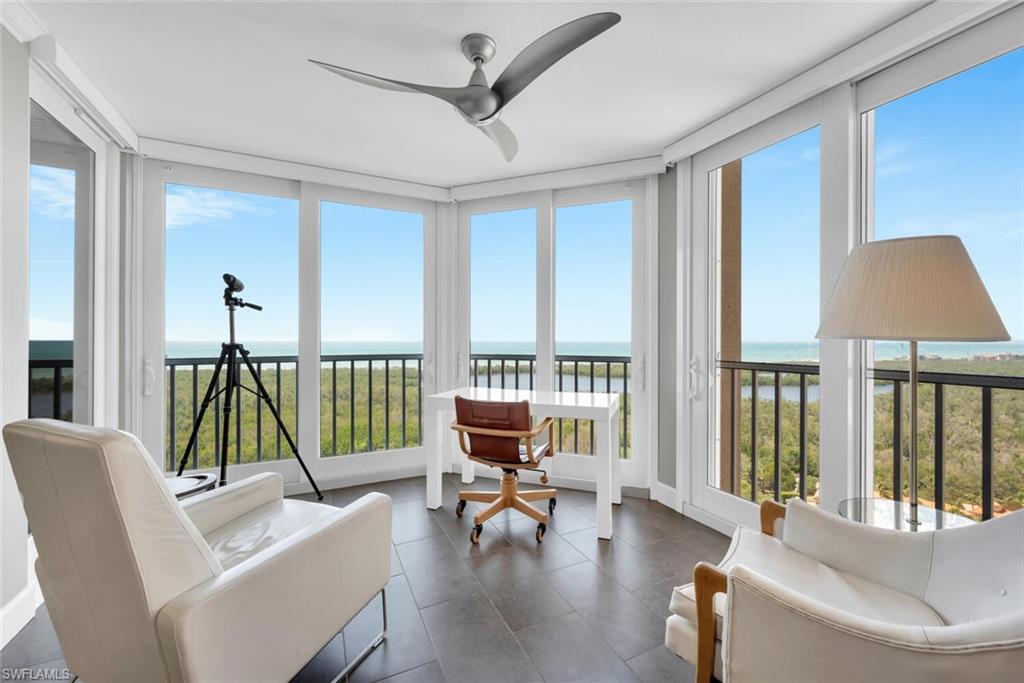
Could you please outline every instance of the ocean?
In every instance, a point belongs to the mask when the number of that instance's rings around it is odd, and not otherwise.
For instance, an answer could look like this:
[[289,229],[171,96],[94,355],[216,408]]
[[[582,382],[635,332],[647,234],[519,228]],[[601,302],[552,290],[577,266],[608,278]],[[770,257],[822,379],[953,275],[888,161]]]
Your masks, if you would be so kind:
[[[818,362],[819,348],[817,341],[802,342],[749,342],[742,345],[742,360],[757,362]],[[945,358],[969,358],[994,354],[1012,354],[1024,356],[1024,340],[1015,340],[1008,342],[924,343],[920,345],[920,353]],[[336,355],[374,353],[416,354],[422,351],[421,342],[393,341],[323,341],[321,350],[324,355]],[[558,342],[555,351],[562,355],[630,356],[630,342]],[[167,341],[166,348],[167,358],[215,357],[219,354],[221,341]],[[71,359],[72,342],[65,340],[33,340],[30,344],[30,360]],[[472,352],[483,354],[533,354],[536,346],[531,342],[492,342],[473,342]],[[297,354],[297,341],[249,341],[244,344],[256,356],[293,356]],[[879,360],[903,359],[908,357],[908,344],[897,342],[875,342],[875,357]]]

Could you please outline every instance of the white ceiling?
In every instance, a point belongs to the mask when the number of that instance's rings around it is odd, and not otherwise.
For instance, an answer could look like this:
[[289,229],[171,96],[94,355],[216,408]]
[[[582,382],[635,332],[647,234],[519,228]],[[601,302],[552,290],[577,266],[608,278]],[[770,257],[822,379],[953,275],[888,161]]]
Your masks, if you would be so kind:
[[[866,2],[486,3],[158,3],[137,1],[124,3],[30,2],[32,11],[140,135],[436,185],[447,186],[655,155],[671,142],[912,12],[923,2]],[[485,71],[492,82],[519,50],[550,29],[584,14],[612,10],[622,14],[621,23],[562,60],[516,98],[502,116],[519,137],[520,155],[508,165],[482,133],[465,124],[451,107],[428,96],[377,90],[328,73],[305,62],[311,57],[392,78],[436,85],[464,85],[472,69],[459,52],[459,39],[468,32],[485,32],[496,39],[499,53]]]

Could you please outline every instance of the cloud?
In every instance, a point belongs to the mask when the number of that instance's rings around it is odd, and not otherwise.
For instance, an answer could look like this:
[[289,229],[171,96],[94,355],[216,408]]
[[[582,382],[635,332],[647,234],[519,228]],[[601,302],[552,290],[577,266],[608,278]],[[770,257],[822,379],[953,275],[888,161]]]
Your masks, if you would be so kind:
[[254,203],[247,201],[236,194],[222,191],[188,187],[176,187],[168,190],[166,197],[166,228],[182,227],[209,221],[228,221],[234,219],[238,213],[262,213],[261,208]]
[[32,165],[30,173],[30,193],[32,210],[56,220],[74,220],[75,210],[75,172],[71,170],[44,166]]
[[909,143],[899,143],[878,147],[875,152],[875,172],[876,178],[890,177],[910,173],[917,169],[917,164],[908,158],[907,152],[910,148]]

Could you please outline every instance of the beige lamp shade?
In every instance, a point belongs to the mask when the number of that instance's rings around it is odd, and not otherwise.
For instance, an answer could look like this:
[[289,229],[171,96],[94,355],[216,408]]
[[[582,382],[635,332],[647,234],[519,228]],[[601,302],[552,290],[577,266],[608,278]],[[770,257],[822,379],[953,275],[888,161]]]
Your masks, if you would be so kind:
[[959,237],[942,235],[876,241],[856,246],[850,253],[824,311],[816,338],[934,341],[1008,341],[1009,335]]

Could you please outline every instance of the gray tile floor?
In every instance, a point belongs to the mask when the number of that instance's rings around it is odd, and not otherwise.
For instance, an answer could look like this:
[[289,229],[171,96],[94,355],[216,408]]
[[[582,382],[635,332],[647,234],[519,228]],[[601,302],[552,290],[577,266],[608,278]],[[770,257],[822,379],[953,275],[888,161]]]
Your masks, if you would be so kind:
[[[653,502],[628,497],[614,511],[615,539],[606,541],[596,539],[594,494],[562,489],[543,544],[534,542],[535,523],[507,510],[486,523],[479,546],[469,543],[473,503],[460,520],[452,511],[461,485],[455,476],[445,476],[443,508],[431,512],[424,506],[425,484],[422,477],[329,491],[324,500],[342,507],[370,490],[382,491],[393,498],[392,576],[387,589],[388,639],[352,675],[353,682],[424,683],[446,682],[486,683],[542,681],[601,683],[607,681],[692,682],[694,670],[663,646],[664,626],[672,587],[686,582],[698,560],[719,561],[728,546],[728,538]],[[349,657],[359,652],[379,629],[382,607],[378,598],[365,609],[296,676],[293,683],[329,682]],[[45,608],[0,652],[0,667],[58,671],[66,667]],[[496,481],[480,478],[468,488],[496,489]]]

